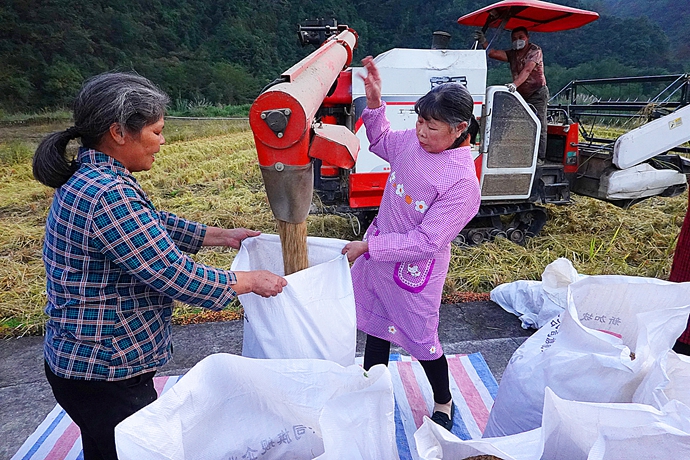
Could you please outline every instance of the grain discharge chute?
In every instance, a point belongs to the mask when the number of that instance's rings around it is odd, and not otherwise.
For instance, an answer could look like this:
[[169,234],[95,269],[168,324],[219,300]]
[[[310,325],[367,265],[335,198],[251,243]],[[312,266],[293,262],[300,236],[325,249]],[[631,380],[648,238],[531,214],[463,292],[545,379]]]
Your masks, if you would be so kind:
[[292,223],[300,223],[305,221],[311,205],[314,181],[312,159],[317,158],[339,168],[348,169],[353,166],[359,149],[359,143],[355,135],[344,126],[326,125],[315,119],[315,115],[338,78],[351,62],[352,54],[357,42],[357,34],[346,26],[334,28],[333,33],[318,49],[289,69],[263,91],[251,106],[249,120],[254,136],[260,165],[271,209],[277,219]]
[[[276,219],[283,252],[284,274],[290,274],[309,267],[307,244],[306,218],[309,214],[314,187],[313,158],[331,164],[333,168],[349,169],[353,167],[359,150],[358,138],[346,126],[326,125],[314,116],[343,72],[351,62],[354,49],[357,43],[357,34],[346,26],[335,26],[318,49],[289,69],[263,91],[251,106],[249,119],[254,136],[260,166],[270,207]],[[308,38],[308,34],[301,37]]]

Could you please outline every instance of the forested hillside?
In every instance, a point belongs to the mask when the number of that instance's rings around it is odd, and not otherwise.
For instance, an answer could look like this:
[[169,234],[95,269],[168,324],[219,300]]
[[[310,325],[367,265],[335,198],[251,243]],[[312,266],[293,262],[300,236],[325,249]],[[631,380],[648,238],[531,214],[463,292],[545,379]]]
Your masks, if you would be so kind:
[[[443,30],[452,34],[451,47],[462,49],[472,45],[472,28],[457,25],[457,17],[491,3],[485,0],[351,0],[346,2],[333,0],[233,0],[222,2],[211,0],[5,0],[0,5],[0,110],[27,112],[66,105],[85,78],[106,70],[135,70],[163,86],[177,104],[193,101],[214,104],[237,104],[251,102],[266,83],[312,50],[298,45],[296,25],[307,18],[337,18],[339,23],[348,24],[360,34],[360,45],[355,54],[355,63],[368,54],[375,55],[393,47],[430,47],[432,31]],[[646,17],[630,16],[632,9],[623,14],[619,4],[667,4],[663,12],[678,21],[687,11],[679,5],[688,1],[633,2],[561,0],[562,4],[603,9],[601,19],[578,30],[551,34],[534,34],[533,41],[543,46],[546,58],[547,78],[553,92],[571,79],[683,71],[686,60],[671,52],[668,36],[679,37],[678,28],[669,29]],[[501,82],[509,76],[505,64],[491,63],[489,79]],[[499,47],[508,47],[507,33],[496,42]]]
[[688,16],[690,8],[690,0],[598,0],[600,10],[608,14],[624,17],[637,17],[644,16],[663,28],[670,42],[671,51],[675,54],[675,60],[690,60],[690,24],[688,24]]

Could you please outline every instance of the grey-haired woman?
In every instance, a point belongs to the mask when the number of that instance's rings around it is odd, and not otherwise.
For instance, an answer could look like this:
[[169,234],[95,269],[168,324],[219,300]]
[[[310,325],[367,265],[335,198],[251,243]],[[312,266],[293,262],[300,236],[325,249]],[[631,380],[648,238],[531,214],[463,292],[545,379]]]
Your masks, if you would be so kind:
[[[286,279],[266,271],[233,272],[196,263],[186,253],[195,253],[203,246],[226,246],[239,249],[242,239],[260,234],[243,228],[227,229],[205,226],[156,209],[131,173],[150,170],[164,140],[163,131],[167,95],[144,77],[130,73],[105,73],[92,78],[83,85],[74,103],[74,126],[46,137],[37,149],[33,161],[34,177],[42,183],[57,189],[47,219],[43,255],[47,278],[47,321],[44,349],[46,374],[56,399],[80,428],[85,460],[117,458],[113,430],[120,421],[156,399],[153,378],[155,370],[171,358],[171,315],[174,300],[215,310],[223,309],[238,294],[253,292],[263,296],[278,295],[286,284]],[[69,141],[80,137],[82,145],[76,159],[67,158],[66,147]]]
[[385,112],[385,103],[381,97],[381,79],[372,58],[366,58],[362,61],[369,74],[364,78],[367,106],[362,116],[370,144],[370,150],[390,163],[390,174],[377,216],[367,230],[364,240],[347,243],[343,251],[354,264],[352,269],[358,328],[367,333],[364,360],[365,370],[376,364],[388,364],[390,343],[396,343],[420,361],[432,388],[435,403],[431,420],[450,430],[453,426],[453,406],[449,383],[448,364],[438,338],[439,311],[442,291],[450,260],[450,243],[476,214],[480,203],[479,187],[468,141],[473,105],[472,97],[464,86],[456,83],[448,83],[436,87],[416,102],[417,121],[415,130],[391,131]]

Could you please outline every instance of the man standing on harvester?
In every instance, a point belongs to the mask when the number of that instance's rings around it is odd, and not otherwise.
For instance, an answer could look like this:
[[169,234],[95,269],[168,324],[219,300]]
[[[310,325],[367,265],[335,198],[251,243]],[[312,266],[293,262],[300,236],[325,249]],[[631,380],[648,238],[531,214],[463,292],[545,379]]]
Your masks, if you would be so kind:
[[[513,81],[506,85],[511,92],[517,90],[527,103],[533,106],[541,124],[541,132],[538,155],[539,162],[543,163],[546,152],[547,124],[547,106],[549,94],[544,73],[543,55],[540,47],[530,42],[528,30],[523,27],[516,27],[511,33],[512,50],[498,50],[492,49],[488,51],[488,57],[509,63]],[[485,50],[488,44],[483,31],[476,31],[474,37]]]

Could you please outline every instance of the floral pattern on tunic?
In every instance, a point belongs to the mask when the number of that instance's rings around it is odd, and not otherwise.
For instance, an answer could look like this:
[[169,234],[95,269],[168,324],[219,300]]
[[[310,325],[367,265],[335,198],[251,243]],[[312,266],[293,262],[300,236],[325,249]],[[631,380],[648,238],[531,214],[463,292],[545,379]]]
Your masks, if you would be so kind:
[[423,200],[419,200],[415,201],[411,196],[405,193],[404,185],[401,183],[396,183],[395,181],[396,175],[395,171],[392,171],[389,176],[389,182],[395,187],[397,195],[404,198],[406,204],[410,205],[414,202],[414,209],[419,212],[423,214],[428,208],[427,203]]

